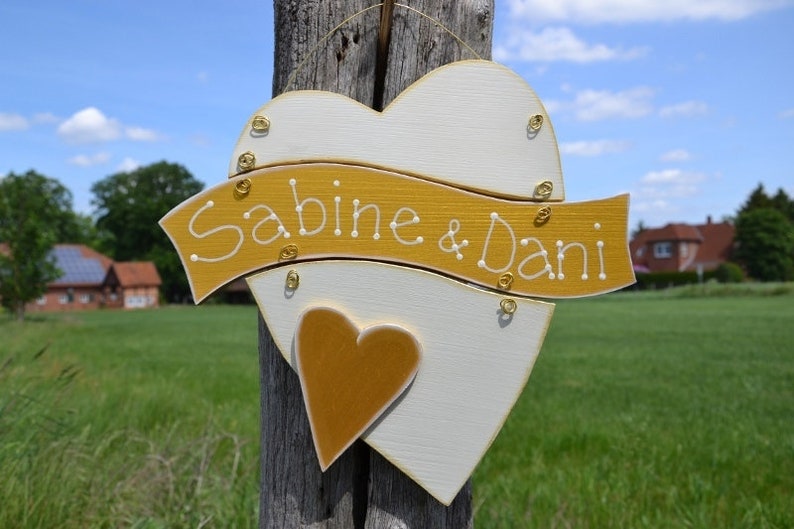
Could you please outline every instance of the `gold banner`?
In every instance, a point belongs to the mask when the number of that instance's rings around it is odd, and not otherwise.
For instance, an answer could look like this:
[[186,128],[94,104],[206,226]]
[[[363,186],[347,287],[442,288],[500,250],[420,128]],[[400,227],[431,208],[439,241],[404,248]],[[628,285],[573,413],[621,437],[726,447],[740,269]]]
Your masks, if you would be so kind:
[[619,289],[635,282],[627,244],[628,195],[578,203],[541,203],[503,199],[369,167],[324,163],[283,166],[263,169],[242,175],[195,195],[172,210],[159,222],[174,244],[184,264],[196,302],[200,302],[219,287],[240,276],[295,261],[341,258],[384,261],[422,268],[518,296],[558,298],[587,296]]

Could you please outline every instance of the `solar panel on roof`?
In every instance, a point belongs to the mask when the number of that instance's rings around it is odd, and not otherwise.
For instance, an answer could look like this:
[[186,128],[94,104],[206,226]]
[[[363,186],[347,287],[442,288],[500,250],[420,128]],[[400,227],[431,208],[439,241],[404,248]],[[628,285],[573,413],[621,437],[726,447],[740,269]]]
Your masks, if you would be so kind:
[[80,284],[101,283],[105,276],[105,271],[100,261],[94,258],[85,258],[79,248],[71,247],[55,247],[52,251],[56,261],[56,266],[64,273],[54,284]]

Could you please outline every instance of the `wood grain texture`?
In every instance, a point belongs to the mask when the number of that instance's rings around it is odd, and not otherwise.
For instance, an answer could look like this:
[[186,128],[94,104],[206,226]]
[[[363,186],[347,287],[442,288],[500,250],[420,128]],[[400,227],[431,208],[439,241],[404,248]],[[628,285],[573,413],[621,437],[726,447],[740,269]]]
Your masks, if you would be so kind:
[[321,90],[338,93],[370,106],[373,99],[375,60],[379,21],[379,9],[371,9],[354,18],[332,33],[333,29],[353,15],[378,3],[371,0],[274,0],[275,42],[275,55],[273,85],[274,96],[290,90]]
[[[375,455],[370,466],[370,451],[360,442],[347,452],[323,476],[313,459],[310,431],[300,395],[298,378],[280,355],[265,325],[260,326],[260,357],[262,377],[262,485],[260,507],[260,528],[366,529],[464,529],[472,527],[471,490],[467,484],[449,509],[425,493],[410,479]],[[317,66],[300,68],[294,84],[294,89],[321,89],[344,94],[369,106],[374,98],[374,80],[379,14],[373,10],[354,21],[351,29],[332,38]],[[274,0],[275,48],[273,95],[285,92],[288,78],[325,35],[348,16],[373,3],[366,0]],[[405,48],[404,54],[417,56],[410,69],[400,62],[387,64],[387,75],[391,80],[382,101],[388,105],[401,90],[432,69],[460,58],[460,51],[426,54],[425,48],[439,49],[437,42],[445,38],[432,31],[425,39],[411,38],[413,28],[408,21],[393,25],[390,50]],[[476,37],[470,44],[481,58],[490,59],[494,0],[459,0],[441,4],[436,0],[415,0],[409,4],[423,12],[446,6],[437,17],[463,38]]]
[[260,315],[259,319],[261,406],[263,415],[261,421],[261,455],[262,485],[260,493],[260,528],[275,529],[287,528],[348,529],[355,526],[354,496],[356,480],[366,479],[367,468],[361,466],[362,457],[368,457],[365,445],[347,452],[323,474],[315,459],[312,435],[305,410],[298,378],[281,356]]
[[[516,311],[509,316],[500,309],[506,296],[467,285],[429,272],[388,264],[360,261],[321,261],[298,263],[252,275],[247,281],[282,354],[292,365],[296,365],[296,330],[303,314],[317,307],[333,308],[343,314],[358,328],[372,328],[387,324],[396,325],[412,334],[422,347],[422,363],[412,385],[364,435],[364,440],[444,504],[450,503],[473,471],[497,434],[525,385],[538,354],[554,309],[552,304],[512,297]],[[301,279],[298,288],[284,288],[288,270]]]
[[[448,63],[468,59],[490,59],[493,24],[494,1],[490,0],[415,0],[399,2],[415,9],[395,6],[385,83],[384,101],[387,105],[394,100],[408,87],[431,70]],[[451,31],[451,34],[434,22],[438,22]],[[462,45],[462,40],[471,50]]]
[[[346,529],[362,527],[366,514],[366,482],[369,478],[369,448],[359,442],[324,473],[316,463],[311,433],[301,394],[299,379],[281,356],[260,316],[259,343],[261,382],[261,452],[260,529]],[[311,89],[333,91],[363,102],[372,100],[376,42],[379,16],[375,9],[357,18],[322,42],[328,33],[352,14],[372,4],[370,0],[274,0],[275,45],[273,94],[277,95],[289,89]],[[294,77],[291,86],[286,85]]]
[[299,375],[320,466],[324,471],[377,420],[406,389],[416,374],[421,356],[421,347],[414,336],[404,328],[390,324],[372,326],[362,330],[356,327],[343,313],[329,307],[315,306],[302,313],[297,322],[294,337],[295,368]]
[[[429,269],[496,290],[503,273],[511,274],[510,294],[549,298],[584,297],[617,290],[635,282],[626,240],[628,217],[628,195],[582,202],[540,203],[500,199],[417,178],[372,168],[339,164],[315,163],[266,168],[243,175],[250,184],[248,195],[241,198],[234,193],[241,176],[194,195],[171,212],[160,222],[178,250],[189,279],[194,298],[199,301],[224,284],[244,274],[281,264],[281,248],[293,244],[299,261],[340,257],[399,263]],[[539,210],[550,214],[543,222],[538,222]]]

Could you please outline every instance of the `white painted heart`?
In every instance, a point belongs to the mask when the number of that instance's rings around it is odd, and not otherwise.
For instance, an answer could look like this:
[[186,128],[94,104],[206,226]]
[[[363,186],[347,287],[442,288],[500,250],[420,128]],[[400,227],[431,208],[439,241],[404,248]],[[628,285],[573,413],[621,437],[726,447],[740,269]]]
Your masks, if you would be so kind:
[[289,268],[298,274],[300,281],[297,290],[285,289],[287,269],[281,268],[263,272],[249,277],[248,282],[277,345],[286,359],[295,367],[293,340],[300,315],[309,309],[319,306],[335,307],[360,328],[389,323],[399,325],[412,333],[422,346],[422,364],[410,388],[363,436],[364,440],[443,503],[450,504],[495,437],[525,385],[544,338],[554,308],[552,304],[516,298],[516,312],[509,317],[499,308],[504,296],[472,287],[428,272],[382,263],[351,261],[322,261],[292,264]]
[[[551,182],[549,200],[564,200],[564,186],[555,133],[541,102],[533,90],[518,74],[494,62],[479,60],[455,62],[432,71],[407,88],[382,112],[376,112],[347,97],[329,92],[293,91],[278,96],[260,108],[245,127],[236,145],[229,169],[230,177],[240,173],[239,158],[244,154],[253,155],[256,167],[314,161],[335,161],[381,167],[405,174],[419,174],[454,185],[516,198],[537,199],[536,186],[541,181]],[[258,132],[250,126],[256,116],[266,117],[270,124],[267,134]],[[542,116],[542,126],[535,131],[529,126],[530,116]]]

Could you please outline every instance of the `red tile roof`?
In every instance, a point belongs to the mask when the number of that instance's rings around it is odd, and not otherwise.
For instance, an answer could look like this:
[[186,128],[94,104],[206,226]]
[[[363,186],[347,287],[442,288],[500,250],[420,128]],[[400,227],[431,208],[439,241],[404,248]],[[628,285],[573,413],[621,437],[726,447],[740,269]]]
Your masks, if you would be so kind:
[[112,264],[112,268],[119,282],[122,287],[147,286],[160,286],[162,281],[153,262],[118,262]]
[[735,229],[732,224],[726,222],[722,223],[713,223],[697,226],[703,236],[703,242],[698,248],[694,263],[688,269],[696,269],[698,264],[702,265],[706,270],[716,268],[720,264],[729,260],[732,252]]
[[696,270],[699,264],[706,270],[714,269],[722,263],[729,260],[733,245],[735,230],[734,226],[728,222],[716,223],[709,222],[701,225],[677,224],[669,224],[663,227],[647,229],[638,234],[630,243],[630,254],[635,267],[649,267],[649,258],[652,254],[653,243],[667,241],[677,243],[684,242],[697,243],[696,253],[693,258],[688,260],[685,270]]
[[647,242],[666,241],[694,241],[701,242],[703,239],[702,235],[697,226],[682,224],[669,224],[661,228],[645,230]]
[[97,259],[106,272],[107,270],[113,262],[110,258],[84,245],[68,244],[58,244],[57,247],[77,247],[80,251],[81,255],[85,258],[90,259]]

